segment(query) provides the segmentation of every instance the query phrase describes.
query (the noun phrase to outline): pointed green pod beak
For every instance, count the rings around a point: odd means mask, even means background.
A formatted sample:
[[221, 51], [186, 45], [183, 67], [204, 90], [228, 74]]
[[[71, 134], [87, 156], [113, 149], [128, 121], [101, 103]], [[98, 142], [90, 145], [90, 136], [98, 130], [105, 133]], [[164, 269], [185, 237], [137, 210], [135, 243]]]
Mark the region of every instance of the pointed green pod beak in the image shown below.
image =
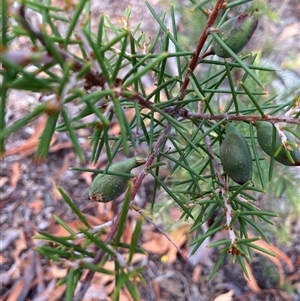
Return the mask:
[[[95, 178], [89, 190], [89, 199], [99, 202], [108, 202], [116, 198], [126, 191], [130, 177], [114, 175], [106, 174], [98, 174]], [[108, 170], [111, 172], [117, 172], [130, 174], [131, 170], [145, 163], [144, 159], [131, 158], [124, 161], [112, 164]]]
[[235, 182], [241, 185], [252, 179], [252, 158], [249, 146], [245, 138], [236, 130], [232, 124], [227, 123], [225, 127], [226, 134], [225, 138], [222, 143], [220, 149], [220, 159], [224, 170], [229, 177]]

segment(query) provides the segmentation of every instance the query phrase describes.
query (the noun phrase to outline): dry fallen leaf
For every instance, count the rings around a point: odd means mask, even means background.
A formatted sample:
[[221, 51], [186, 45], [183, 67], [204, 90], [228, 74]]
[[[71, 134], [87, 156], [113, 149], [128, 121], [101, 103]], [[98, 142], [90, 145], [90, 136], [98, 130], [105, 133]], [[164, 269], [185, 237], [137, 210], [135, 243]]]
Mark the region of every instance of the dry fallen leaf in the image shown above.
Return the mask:
[[11, 168], [12, 172], [12, 175], [10, 181], [10, 185], [15, 189], [17, 185], [18, 181], [20, 177], [21, 172], [20, 171], [20, 166], [19, 162], [14, 162]]
[[100, 219], [106, 222], [111, 220], [115, 217], [115, 213], [113, 209], [113, 202], [109, 202], [107, 203], [99, 202], [101, 203], [97, 203], [98, 207], [97, 210], [97, 214], [96, 216]]
[[49, 152], [55, 152], [62, 149], [72, 148], [73, 146], [74, 145], [70, 142], [64, 142], [60, 143], [53, 145], [52, 143], [49, 149]]
[[[187, 234], [189, 230], [190, 227], [187, 225], [183, 226], [182, 226], [171, 232], [169, 236], [172, 241], [174, 242], [177, 247], [181, 248], [187, 240]], [[167, 262], [171, 264], [172, 263], [176, 261], [177, 257], [178, 250], [177, 249], [170, 241], [168, 245], [169, 247], [167, 254]]]
[[[268, 254], [262, 252], [256, 249], [253, 249], [254, 252], [261, 254], [261, 255], [266, 257], [272, 261], [277, 267], [279, 272], [280, 281], [280, 285], [284, 285], [284, 276], [285, 278], [284, 268], [280, 260], [284, 261], [289, 268], [292, 273], [294, 270], [294, 266], [292, 262], [288, 256], [286, 254], [276, 247], [267, 243], [261, 239], [253, 243], [272, 252], [276, 254], [277, 257], [272, 256]], [[250, 238], [255, 236], [254, 235], [250, 233], [248, 234]]]
[[23, 228], [19, 228], [19, 236], [17, 240], [15, 240], [15, 247], [13, 251], [12, 251], [15, 262], [17, 261], [21, 252], [27, 248], [27, 243], [24, 232]]
[[160, 254], [161, 255], [166, 254], [168, 247], [169, 242], [162, 234], [153, 232], [152, 231], [148, 231], [148, 235], [150, 232], [150, 240], [147, 241], [141, 245], [141, 247], [150, 253]]
[[47, 301], [53, 301], [62, 300], [62, 296], [64, 293], [66, 289], [66, 284], [62, 284], [64, 285], [57, 286], [56, 285], [55, 290], [51, 291], [51, 294], [49, 294]]
[[62, 196], [60, 192], [57, 187], [56, 183], [55, 182], [52, 178], [50, 178], [51, 186], [51, 188], [52, 196], [55, 202], [56, 202], [62, 199]]
[[[6, 156], [16, 155], [20, 155], [22, 158], [32, 154], [33, 153], [34, 153], [40, 141], [39, 137], [42, 133], [46, 125], [47, 121], [47, 114], [42, 114], [38, 120], [38, 122], [35, 126], [34, 134], [22, 144], [11, 148], [6, 150], [5, 155]], [[54, 134], [51, 141], [50, 145], [52, 145], [56, 140], [57, 136], [58, 135]]]
[[0, 180], [0, 187], [1, 189], [4, 185], [4, 184], [8, 182], [8, 177], [1, 177]]
[[23, 271], [21, 276], [14, 285], [11, 290], [11, 292], [7, 300], [8, 301], [22, 300], [26, 300], [34, 279], [36, 276], [36, 258], [37, 254], [32, 250], [29, 250], [25, 259], [22, 260]]
[[28, 207], [31, 208], [33, 213], [35, 214], [40, 213], [44, 206], [44, 200], [40, 199], [35, 199], [35, 200], [29, 203], [28, 202]]
[[[91, 172], [82, 172], [80, 176], [81, 179], [85, 180], [86, 184], [90, 187], [92, 184], [92, 179], [93, 173]], [[97, 168], [95, 164], [93, 163], [91, 163], [87, 165], [87, 168], [91, 169], [95, 169]]]
[[233, 299], [234, 291], [232, 290], [228, 292], [221, 295], [220, 295], [213, 300], [215, 301], [232, 301]]
[[1, 254], [0, 255], [0, 265], [2, 265], [7, 262], [9, 261], [9, 259], [5, 257]]
[[250, 265], [246, 262], [245, 261], [245, 266], [249, 276], [249, 280], [244, 274], [244, 277], [246, 281], [248, 286], [252, 292], [257, 292], [261, 291], [260, 287], [259, 287], [253, 274]]
[[[50, 227], [49, 225], [48, 233], [49, 233], [56, 236], [69, 236], [70, 234], [64, 227], [59, 224], [58, 225], [53, 217], [50, 222]], [[80, 232], [80, 229], [87, 229], [86, 225], [82, 222], [79, 220], [70, 220], [72, 221], [68, 221], [64, 222], [76, 233]], [[100, 220], [96, 217], [87, 214], [83, 214], [85, 217], [90, 226], [96, 226], [100, 224], [101, 224], [101, 220]]]
[[17, 281], [13, 287], [9, 296], [7, 299], [7, 301], [14, 301], [18, 300], [23, 290], [24, 286], [24, 279], [22, 278]]
[[144, 238], [146, 241], [140, 246], [148, 252], [162, 255], [166, 255], [163, 259], [169, 263], [172, 263], [176, 261], [177, 257], [178, 249], [174, 245], [174, 244], [180, 249], [187, 240], [187, 233], [189, 228], [188, 225], [186, 225], [179, 227], [168, 235], [171, 241], [170, 241], [161, 233], [157, 233], [150, 231], [144, 231]]
[[278, 38], [277, 36], [277, 42], [282, 42], [289, 39], [294, 36], [299, 35], [299, 23], [293, 23], [285, 27], [279, 36]]
[[57, 264], [56, 263], [52, 263], [50, 267], [47, 270], [47, 277], [50, 279], [60, 279], [66, 276], [68, 271], [68, 269], [66, 268], [58, 268]]
[[55, 286], [56, 282], [55, 280], [51, 280], [48, 284], [48, 286], [46, 287], [35, 296], [34, 299], [30, 299], [33, 301], [49, 301], [49, 296], [51, 295], [52, 297], [53, 292], [57, 291], [56, 290]]
[[193, 270], [192, 279], [194, 283], [199, 283], [200, 279], [201, 279], [201, 275], [203, 270], [201, 265], [196, 265], [194, 269]]

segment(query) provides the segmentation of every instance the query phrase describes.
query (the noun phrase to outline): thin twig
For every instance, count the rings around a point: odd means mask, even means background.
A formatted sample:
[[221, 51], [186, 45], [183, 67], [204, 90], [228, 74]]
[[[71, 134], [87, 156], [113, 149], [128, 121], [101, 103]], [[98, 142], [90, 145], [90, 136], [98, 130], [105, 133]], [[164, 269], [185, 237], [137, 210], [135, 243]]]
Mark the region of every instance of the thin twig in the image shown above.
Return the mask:
[[[281, 122], [292, 124], [300, 124], [300, 118], [297, 118], [285, 115], [276, 116], [264, 115], [266, 116], [256, 115], [240, 115], [216, 114], [214, 115], [202, 113], [194, 113], [189, 110], [185, 108], [181, 108], [175, 109], [175, 107], [170, 107], [166, 108], [159, 109], [171, 116], [178, 116], [184, 119], [193, 120], [221, 121], [223, 119], [234, 121], [244, 121], [248, 122], [261, 121], [267, 121], [272, 123], [276, 123]], [[151, 101], [146, 101], [144, 97], [137, 93], [136, 93], [131, 97], [126, 97], [129, 99], [138, 103], [141, 107], [146, 108], [154, 112], [157, 110], [155, 106]]]
[[225, 119], [233, 121], [245, 121], [249, 122], [260, 121], [267, 121], [273, 123], [283, 122], [293, 124], [300, 124], [300, 119], [298, 118], [283, 115], [279, 116], [275, 116], [265, 115], [264, 117], [256, 115], [238, 115], [218, 114], [214, 115], [206, 114], [194, 114], [191, 112], [185, 109], [180, 109], [179, 111], [179, 115], [186, 118], [186, 119], [203, 120], [210, 120], [219, 121], [223, 119]]
[[132, 208], [144, 218], [156, 228], [171, 244], [175, 247], [182, 257], [186, 260], [188, 260], [186, 256], [183, 254], [181, 250], [176, 244], [163, 229], [162, 229], [154, 222], [140, 209], [135, 206], [132, 206]]

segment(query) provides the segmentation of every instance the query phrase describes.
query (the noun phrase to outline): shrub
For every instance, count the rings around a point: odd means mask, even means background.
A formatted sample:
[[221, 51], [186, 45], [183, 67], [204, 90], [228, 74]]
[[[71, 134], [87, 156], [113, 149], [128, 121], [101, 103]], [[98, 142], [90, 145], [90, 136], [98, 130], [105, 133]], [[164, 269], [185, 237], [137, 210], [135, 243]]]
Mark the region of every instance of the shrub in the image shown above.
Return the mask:
[[[78, 217], [90, 230], [82, 230], [83, 243], [76, 245], [77, 235], [61, 219], [57, 221], [71, 233], [67, 238], [55, 237], [45, 232], [38, 238], [54, 242], [54, 246], [44, 245], [36, 248], [41, 254], [55, 261], [66, 260], [73, 263], [66, 278], [61, 283], [67, 282], [66, 300], [72, 300], [81, 274], [85, 269], [90, 270], [73, 300], [80, 300], [89, 286], [94, 272], [115, 274], [116, 288], [112, 298], [117, 299], [121, 288], [126, 286], [135, 301], [139, 299], [136, 278], [141, 279], [141, 268], [134, 268], [131, 264], [132, 254], [144, 251], [138, 247], [138, 238], [141, 228], [141, 220], [137, 222], [130, 245], [119, 242], [129, 209], [135, 210], [146, 216], [133, 202], [143, 180], [148, 173], [154, 178], [152, 206], [156, 203], [157, 190], [160, 186], [182, 211], [181, 219], [190, 221], [194, 239], [190, 242], [194, 254], [205, 239], [225, 229], [228, 231], [228, 238], [208, 245], [219, 248], [219, 258], [209, 277], [214, 276], [224, 259], [229, 256], [238, 261], [244, 273], [248, 275], [244, 261], [250, 261], [252, 248], [271, 254], [254, 243], [260, 237], [248, 238], [249, 228], [253, 229], [268, 242], [267, 236], [257, 221], [273, 224], [271, 220], [277, 213], [262, 211], [254, 205], [257, 197], [265, 192], [268, 183], [276, 173], [274, 156], [267, 157], [258, 146], [254, 122], [265, 121], [274, 124], [288, 153], [290, 148], [284, 142], [284, 133], [278, 123], [290, 124], [289, 131], [299, 139], [299, 94], [283, 103], [277, 100], [274, 91], [268, 92], [268, 84], [274, 78], [275, 70], [263, 64], [255, 51], [251, 54], [243, 51], [238, 55], [223, 41], [216, 28], [225, 21], [231, 11], [245, 1], [238, 1], [227, 4], [217, 0], [210, 11], [201, 6], [197, 6], [206, 20], [204, 28], [199, 29], [199, 40], [193, 51], [188, 51], [179, 42], [180, 36], [176, 28], [176, 15], [173, 5], [169, 9], [172, 31], [165, 26], [166, 13], [160, 18], [147, 1], [146, 5], [158, 24], [159, 30], [151, 40], [147, 40], [145, 33], [139, 31], [139, 24], [133, 28], [129, 25], [130, 8], [126, 9], [121, 26], [117, 28], [104, 13], [99, 18], [97, 31], [92, 31], [89, 1], [81, 0], [75, 7], [69, 2], [62, 8], [34, 1], [25, 1], [18, 10], [2, 0], [1, 73], [3, 83], [1, 88], [0, 151], [4, 155], [6, 139], [42, 114], [47, 114], [48, 120], [34, 156], [35, 161], [47, 160], [51, 138], [56, 131], [68, 134], [78, 157], [83, 164], [86, 159], [76, 132], [83, 127], [93, 129], [90, 141], [92, 153], [90, 161], [97, 162], [101, 154], [106, 153], [108, 161], [107, 169], [94, 171], [121, 177], [131, 176], [108, 169], [117, 153], [122, 152], [128, 156], [138, 152], [141, 145], [148, 150], [144, 167], [133, 182], [129, 182], [121, 212], [109, 223], [92, 228], [63, 189], [59, 188], [64, 199]], [[220, 146], [225, 136], [224, 125], [231, 121], [244, 137], [251, 149], [253, 172], [252, 180], [238, 186], [224, 173], [220, 161]], [[12, 125], [6, 126], [6, 103], [9, 91], [13, 89], [42, 92], [42, 102]], [[29, 8], [42, 17], [41, 27], [37, 30], [26, 17]], [[10, 44], [22, 37], [26, 37], [30, 46], [25, 50], [13, 50]], [[230, 59], [222, 59], [213, 54], [212, 44], [219, 45]], [[110, 135], [110, 126], [117, 120], [122, 131], [116, 136]], [[115, 261], [115, 271], [106, 270], [103, 266], [111, 255]], [[169, 176], [161, 180], [160, 173], [167, 163], [170, 169]], [[111, 226], [105, 242], [98, 237], [107, 226]], [[81, 108], [75, 115], [67, 110], [70, 103]], [[131, 254], [126, 262], [119, 251], [120, 246]], [[91, 244], [95, 244], [99, 250], [95, 253], [85, 250]], [[206, 233], [201, 233], [202, 226], [212, 219]], [[56, 26], [63, 23], [66, 29], [63, 34]], [[95, 116], [92, 122], [85, 122], [84, 118], [91, 115]], [[152, 90], [146, 89], [145, 81], [152, 83]], [[135, 111], [130, 120], [126, 117], [128, 111]], [[85, 168], [77, 167], [73, 170], [92, 171]]]

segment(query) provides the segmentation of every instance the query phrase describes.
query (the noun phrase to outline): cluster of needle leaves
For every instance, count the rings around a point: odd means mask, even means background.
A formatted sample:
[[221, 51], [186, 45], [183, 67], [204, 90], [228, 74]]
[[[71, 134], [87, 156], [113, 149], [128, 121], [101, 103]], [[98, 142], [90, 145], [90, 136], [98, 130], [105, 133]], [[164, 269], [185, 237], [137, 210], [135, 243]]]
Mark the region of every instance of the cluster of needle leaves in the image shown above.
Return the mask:
[[[59, 188], [64, 199], [87, 228], [76, 234], [62, 219], [55, 218], [71, 235], [63, 238], [44, 233], [38, 238], [52, 243], [38, 247], [37, 251], [51, 260], [68, 264], [70, 273], [59, 283], [67, 283], [66, 300], [80, 300], [88, 288], [95, 272], [115, 275], [115, 288], [112, 298], [117, 301], [121, 290], [125, 285], [135, 301], [139, 300], [138, 285], [142, 280], [142, 267], [135, 268], [131, 263], [134, 253], [145, 252], [137, 245], [142, 221], [138, 221], [130, 244], [120, 243], [123, 226], [130, 206], [146, 174], [150, 174], [154, 181], [153, 195], [149, 198], [155, 211], [158, 188], [165, 190], [167, 196], [177, 204], [182, 211], [181, 218], [190, 222], [194, 239], [189, 243], [194, 247], [193, 254], [206, 239], [221, 231], [228, 231], [228, 238], [208, 245], [219, 249], [221, 255], [209, 277], [213, 277], [228, 254], [241, 265], [243, 272], [248, 275], [244, 262], [251, 260], [253, 248], [271, 254], [268, 250], [263, 249], [254, 242], [262, 237], [268, 242], [266, 234], [257, 221], [273, 224], [271, 218], [278, 214], [260, 210], [255, 204], [258, 195], [264, 192], [274, 172], [273, 163], [268, 168], [267, 159], [257, 146], [256, 133], [251, 121], [262, 120], [299, 124], [299, 112], [294, 111], [298, 98], [277, 103], [275, 95], [270, 94], [262, 79], [266, 73], [275, 73], [273, 69], [260, 65], [256, 53], [238, 56], [229, 49], [232, 59], [226, 60], [213, 56], [201, 57], [215, 38], [224, 48], [228, 48], [211, 27], [223, 23], [232, 9], [248, 1], [236, 1], [226, 5], [223, 1], [213, 1], [209, 10], [202, 5], [195, 6], [207, 20], [206, 27], [199, 30], [199, 42], [193, 51], [185, 50], [180, 43], [176, 20], [176, 12], [173, 5], [160, 17], [146, 0], [146, 4], [158, 26], [158, 31], [151, 39], [139, 30], [140, 24], [130, 25], [130, 8], [126, 9], [120, 27], [115, 26], [106, 14], [100, 14], [98, 22], [98, 30], [92, 30], [90, 1], [82, 0], [75, 4], [66, 0], [64, 8], [53, 6], [50, 1], [24, 1], [18, 9], [9, 1], [2, 0], [1, 35], [1, 69], [0, 152], [5, 155], [5, 142], [8, 137], [44, 113], [49, 117], [34, 156], [35, 161], [47, 160], [51, 140], [54, 132], [66, 132], [82, 165], [86, 159], [76, 132], [82, 128], [93, 129], [90, 139], [91, 151], [90, 162], [97, 162], [101, 154], [106, 154], [109, 167], [117, 153], [121, 152], [128, 156], [133, 150], [136, 154], [141, 145], [148, 150], [145, 170], [128, 189], [121, 212], [112, 222], [92, 228], [63, 189]], [[219, 148], [224, 136], [224, 122], [233, 121], [239, 131], [244, 134], [251, 148], [254, 170], [253, 181], [240, 186], [235, 184], [223, 175], [219, 157]], [[41, 93], [41, 103], [15, 123], [6, 126], [6, 105], [10, 90], [25, 90]], [[13, 50], [9, 45], [22, 37], [26, 37], [30, 46], [25, 50]], [[161, 169], [165, 167], [165, 161], [171, 166], [169, 176], [163, 181], [160, 176]], [[29, 13], [38, 15], [41, 21], [40, 27], [34, 27], [30, 22]], [[117, 122], [121, 130], [119, 135], [110, 135], [110, 127]], [[115, 262], [115, 270], [108, 270], [103, 266], [111, 257]], [[99, 237], [108, 227], [112, 227], [104, 243]], [[75, 114], [68, 111], [70, 103], [80, 108]], [[96, 245], [99, 251], [87, 251], [90, 244]], [[259, 235], [250, 238], [247, 232], [251, 229]], [[153, 89], [146, 89], [145, 82], [150, 80]], [[126, 248], [130, 256], [125, 260], [122, 254]], [[166, 18], [171, 21], [172, 28], [166, 28]], [[89, 274], [82, 280], [82, 272], [89, 269]], [[203, 233], [202, 228], [210, 220], [208, 229]], [[128, 120], [127, 113], [133, 111], [132, 118]], [[73, 170], [94, 171], [78, 167]], [[80, 245], [76, 243], [79, 238], [85, 240]], [[76, 287], [81, 278], [81, 287], [76, 291]], [[63, 24], [65, 31], [58, 30]], [[290, 117], [284, 114], [292, 111]]]

